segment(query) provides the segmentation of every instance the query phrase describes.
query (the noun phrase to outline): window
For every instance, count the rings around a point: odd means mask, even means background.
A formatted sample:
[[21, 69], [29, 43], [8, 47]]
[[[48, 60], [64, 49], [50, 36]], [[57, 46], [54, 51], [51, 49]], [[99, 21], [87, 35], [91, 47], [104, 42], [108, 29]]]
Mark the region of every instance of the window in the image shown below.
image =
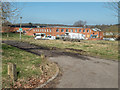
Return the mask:
[[77, 32], [77, 29], [75, 29], [75, 32]]
[[86, 31], [89, 32], [89, 30]]
[[82, 31], [85, 32], [85, 30]]
[[68, 29], [66, 29], [66, 32], [68, 32]]
[[61, 36], [62, 37], [64, 37], [63, 33]]
[[47, 33], [49, 31], [47, 28]]
[[79, 32], [81, 32], [81, 29], [79, 29]]
[[46, 28], [45, 31], [46, 33]]
[[59, 35], [55, 35], [58, 37], [59, 37]]
[[51, 28], [50, 31], [51, 33]]
[[45, 29], [42, 29], [42, 33], [44, 30]]
[[56, 29], [56, 32], [59, 32], [59, 29]]
[[33, 31], [35, 32], [35, 28]]
[[71, 29], [71, 32], [73, 32], [73, 29]]
[[38, 31], [39, 33], [39, 28]]
[[61, 29], [61, 32], [64, 32], [64, 29]]
[[36, 31], [37, 33], [37, 28]]

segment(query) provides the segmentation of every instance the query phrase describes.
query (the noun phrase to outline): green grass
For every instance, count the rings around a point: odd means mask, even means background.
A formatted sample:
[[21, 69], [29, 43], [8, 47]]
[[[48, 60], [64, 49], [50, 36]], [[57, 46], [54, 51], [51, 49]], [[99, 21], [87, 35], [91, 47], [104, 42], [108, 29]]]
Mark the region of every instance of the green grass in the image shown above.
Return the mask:
[[3, 88], [7, 88], [11, 87], [12, 83], [12, 82], [8, 75], [7, 74], [7, 65], [8, 63], [12, 63], [16, 64], [17, 68], [18, 76], [18, 80], [22, 80], [23, 78], [24, 82], [27, 81], [28, 78], [33, 76], [34, 77], [40, 76], [41, 75], [40, 68], [41, 67], [37, 67], [38, 64], [42, 64], [42, 60], [41, 60], [40, 56], [35, 55], [24, 51], [14, 47], [4, 44], [2, 44], [2, 80], [3, 78], [2, 86]]
[[[9, 36], [8, 39], [4, 33], [3, 38], [5, 40], [16, 40], [21, 41], [28, 42], [32, 44], [38, 45], [50, 48], [53, 47], [62, 48], [60, 49], [71, 48], [85, 51], [87, 52], [82, 54], [93, 56], [101, 58], [116, 60], [118, 60], [118, 41], [112, 41], [96, 40], [97, 41], [89, 40], [81, 40], [81, 42], [72, 42], [68, 41], [56, 40], [33, 40], [35, 39], [31, 36], [22, 35], [22, 40], [19, 39], [19, 34], [10, 34], [10, 38]], [[80, 52], [75, 52], [78, 53]], [[72, 53], [72, 50], [71, 51]], [[120, 60], [120, 57], [119, 58]]]

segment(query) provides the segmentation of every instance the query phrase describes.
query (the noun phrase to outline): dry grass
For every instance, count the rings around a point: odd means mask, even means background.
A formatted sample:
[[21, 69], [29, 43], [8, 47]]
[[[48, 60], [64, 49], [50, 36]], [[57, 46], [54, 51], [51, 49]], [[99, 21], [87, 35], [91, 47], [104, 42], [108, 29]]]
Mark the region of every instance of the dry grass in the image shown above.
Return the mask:
[[[44, 80], [43, 81], [42, 83], [47, 80], [54, 75], [56, 71], [56, 67], [52, 63], [45, 59], [43, 59], [39, 56], [26, 52], [15, 47], [10, 46], [5, 44], [2, 44], [2, 48], [3, 52], [2, 57], [2, 88], [9, 88], [13, 87], [24, 88], [26, 87], [31, 88], [35, 88], [35, 86], [36, 85], [39, 84], [40, 80]], [[12, 63], [16, 64], [17, 68], [18, 75], [17, 73], [18, 78], [16, 82], [13, 84], [11, 79], [10, 78], [7, 74], [7, 65], [8, 63]], [[43, 71], [41, 71], [41, 66], [45, 68]], [[33, 86], [32, 83], [37, 83]], [[35, 81], [31, 82], [33, 81], [31, 80], [37, 80]], [[47, 67], [49, 68], [46, 69], [46, 67]], [[45, 71], [46, 73], [44, 73]], [[47, 75], [45, 74], [47, 73]]]
[[[72, 42], [68, 41], [56, 40], [34, 40], [34, 38], [32, 37], [28, 37], [23, 35], [22, 37], [23, 37], [21, 41], [28, 42], [32, 44], [34, 44], [42, 46], [51, 48], [53, 47], [62, 48], [60, 49], [71, 48], [81, 50], [86, 51], [85, 55], [93, 56], [107, 59], [118, 60], [118, 41], [105, 41], [101, 40], [95, 41], [85, 40], [81, 40], [81, 42]], [[19, 40], [19, 36], [15, 35], [11, 35], [13, 36], [8, 38], [4, 37], [3, 39], [15, 40]], [[80, 52], [75, 52], [78, 53]]]

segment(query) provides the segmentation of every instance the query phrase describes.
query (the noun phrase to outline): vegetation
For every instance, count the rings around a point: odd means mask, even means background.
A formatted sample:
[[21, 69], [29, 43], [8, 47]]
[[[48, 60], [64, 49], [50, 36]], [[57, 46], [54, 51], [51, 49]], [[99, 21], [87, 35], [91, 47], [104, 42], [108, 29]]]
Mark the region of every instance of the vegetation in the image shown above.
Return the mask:
[[[3, 52], [2, 61], [2, 88], [30, 88], [30, 87], [35, 88], [34, 85], [36, 85], [40, 84], [40, 80], [42, 80], [42, 83], [50, 77], [56, 72], [56, 71], [55, 67], [56, 68], [54, 64], [52, 64], [47, 71], [46, 70], [42, 71], [41, 70], [41, 66], [45, 66], [44, 67], [49, 64], [51, 64], [51, 63], [46, 60], [42, 60], [42, 57], [35, 55], [19, 49], [15, 47], [10, 46], [5, 44], [2, 44], [2, 54]], [[8, 71], [7, 72], [7, 67], [8, 63], [12, 63], [16, 64], [17, 70], [17, 74], [18, 78], [16, 82], [13, 84], [11, 79], [10, 78], [7, 73]], [[47, 76], [44, 75], [44, 71], [45, 72], [47, 72]]]
[[[73, 52], [77, 53], [78, 53], [91, 56], [103, 58], [107, 59], [118, 60], [118, 41], [105, 41], [101, 40], [97, 41], [83, 40], [80, 41], [82, 42], [74, 42], [59, 40], [34, 40], [34, 38], [30, 36], [28, 36], [22, 35], [22, 40], [20, 41], [28, 42], [36, 45], [40, 45], [41, 46], [50, 48], [55, 47], [66, 50], [66, 48], [81, 50], [85, 51], [85, 53], [81, 53], [76, 51]], [[10, 34], [12, 35], [8, 38], [5, 37], [5, 35], [3, 35], [3, 39], [6, 40], [19, 40], [19, 34]], [[72, 50], [70, 50], [68, 51], [72, 52], [74, 51]]]
[[80, 21], [76, 21], [73, 25], [73, 26], [80, 27], [84, 27], [84, 24], [85, 26], [87, 22], [86, 21], [78, 20]]
[[[8, 75], [7, 74], [7, 64], [11, 62], [11, 63], [15, 63], [17, 65], [18, 77], [19, 79], [17, 80], [23, 80], [25, 81], [29, 78], [33, 76], [36, 77], [41, 75], [41, 73], [39, 67], [37, 67], [34, 66], [38, 65], [36, 64], [41, 64], [42, 60], [41, 60], [40, 56], [37, 56], [30, 53], [26, 52], [14, 47], [4, 44], [2, 44], [3, 55], [2, 60], [2, 69], [3, 67], [2, 71], [3, 69], [2, 73], [3, 85], [2, 83], [3, 88], [7, 88], [11, 87], [12, 83], [12, 82]], [[33, 68], [31, 67], [36, 67]]]

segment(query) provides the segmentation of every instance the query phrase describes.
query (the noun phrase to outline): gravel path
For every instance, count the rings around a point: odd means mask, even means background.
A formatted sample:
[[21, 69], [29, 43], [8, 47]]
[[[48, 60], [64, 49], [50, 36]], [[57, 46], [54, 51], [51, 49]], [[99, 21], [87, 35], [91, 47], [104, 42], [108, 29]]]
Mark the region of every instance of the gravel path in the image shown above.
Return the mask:
[[61, 68], [63, 72], [63, 74], [59, 82], [56, 86], [58, 88], [118, 88], [118, 62], [109, 60], [107, 60], [85, 56], [72, 53], [64, 52], [63, 50], [59, 50], [55, 48], [51, 49], [44, 47], [37, 46], [33, 45], [30, 45], [29, 43], [13, 41], [4, 41], [2, 42], [19, 48], [32, 53], [39, 55], [44, 54], [48, 57], [49, 57], [49, 60], [53, 61], [58, 63], [58, 64]]

